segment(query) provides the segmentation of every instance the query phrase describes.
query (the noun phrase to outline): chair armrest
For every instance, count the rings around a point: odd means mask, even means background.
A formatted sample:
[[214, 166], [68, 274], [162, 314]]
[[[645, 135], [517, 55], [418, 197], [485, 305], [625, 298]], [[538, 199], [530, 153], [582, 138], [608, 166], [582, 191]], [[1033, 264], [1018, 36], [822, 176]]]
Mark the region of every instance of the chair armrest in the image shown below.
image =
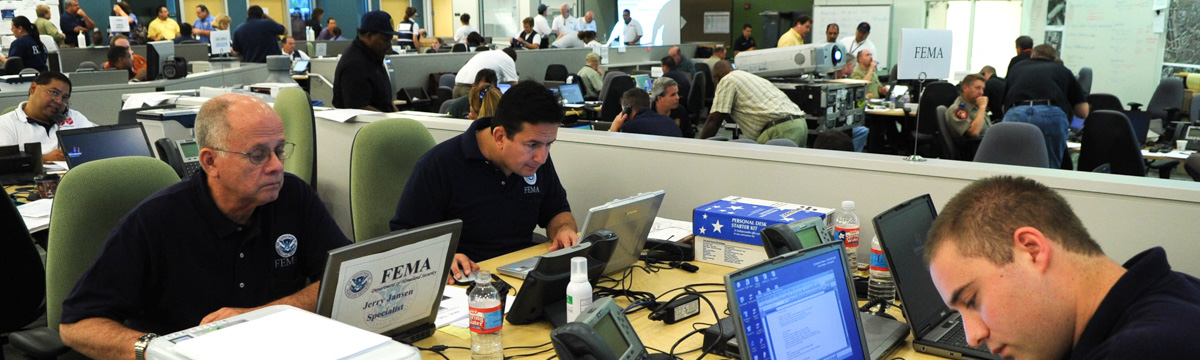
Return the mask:
[[34, 329], [11, 333], [9, 337], [10, 344], [20, 352], [34, 359], [52, 359], [68, 352], [70, 348], [64, 345], [58, 332], [47, 327], [43, 327]]
[[1130, 111], [1135, 111], [1133, 112], [1139, 111], [1140, 107], [1144, 106], [1143, 105], [1139, 103], [1134, 102], [1130, 102], [1126, 104], [1130, 106]]

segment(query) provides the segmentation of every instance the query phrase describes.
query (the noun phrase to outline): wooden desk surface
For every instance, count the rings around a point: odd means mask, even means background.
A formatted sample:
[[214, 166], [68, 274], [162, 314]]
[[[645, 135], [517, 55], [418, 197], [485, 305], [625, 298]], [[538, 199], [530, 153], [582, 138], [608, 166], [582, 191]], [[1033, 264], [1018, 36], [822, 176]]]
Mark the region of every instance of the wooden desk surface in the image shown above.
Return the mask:
[[[723, 283], [723, 276], [735, 269], [718, 265], [695, 262], [699, 269], [695, 274], [676, 269], [662, 270], [658, 273], [648, 274], [638, 269], [634, 270], [631, 289], [660, 295], [665, 291], [689, 284], [706, 283]], [[645, 346], [666, 352], [678, 340], [692, 330], [695, 323], [711, 324], [717, 321], [706, 303], [701, 302], [701, 314], [678, 323], [670, 325], [647, 319], [648, 311], [643, 310], [627, 315]], [[552, 348], [549, 344], [549, 333], [553, 330], [547, 320], [525, 325], [511, 325], [506, 320], [503, 331], [504, 347], [547, 345], [534, 349], [506, 350], [506, 356], [531, 353]], [[497, 267], [535, 255], [544, 253], [549, 245], [542, 244], [480, 263], [481, 268], [495, 273]], [[469, 347], [471, 341], [437, 330], [434, 335], [413, 344], [423, 348], [440, 345]], [[911, 332], [906, 341], [883, 359], [890, 359], [898, 356], [907, 359], [938, 359], [933, 356], [916, 352], [911, 348]], [[723, 286], [702, 286], [697, 290], [719, 290], [722, 292], [705, 294], [723, 318], [727, 302]], [[699, 348], [702, 344], [702, 335], [694, 334], [676, 348], [677, 354]], [[444, 352], [450, 359], [469, 357], [469, 350], [451, 349]], [[519, 289], [522, 281], [518, 279], [501, 275], [505, 281]], [[533, 359], [544, 359], [554, 355], [553, 349], [529, 358]], [[699, 357], [700, 351], [686, 353], [680, 358], [691, 359]], [[893, 308], [888, 312], [898, 319], [904, 319], [899, 310]], [[624, 299], [616, 299], [619, 306], [628, 306], [629, 302]], [[423, 352], [423, 358], [437, 358], [434, 354]], [[705, 358], [723, 358], [710, 354]]]

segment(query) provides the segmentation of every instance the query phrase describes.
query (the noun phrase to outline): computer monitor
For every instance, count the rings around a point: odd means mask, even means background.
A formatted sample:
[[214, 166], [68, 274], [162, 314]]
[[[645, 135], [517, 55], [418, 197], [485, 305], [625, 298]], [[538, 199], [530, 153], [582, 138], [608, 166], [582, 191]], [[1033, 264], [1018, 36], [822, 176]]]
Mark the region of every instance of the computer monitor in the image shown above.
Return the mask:
[[166, 60], [174, 58], [174, 42], [167, 40], [162, 41], [156, 41], [147, 43], [146, 52], [147, 50], [147, 79], [152, 81], [158, 79], [161, 73], [162, 67]]
[[567, 101], [567, 104], [581, 104], [585, 102], [580, 84], [563, 84], [558, 87], [560, 93], [563, 99]]
[[127, 156], [143, 156], [154, 157], [154, 153], [151, 147], [142, 124], [138, 123], [126, 124], [105, 125], [79, 129], [63, 130], [57, 132], [59, 145], [63, 152], [70, 169], [91, 161], [109, 158]]
[[298, 60], [294, 63], [291, 71], [294, 73], [298, 73], [302, 74], [307, 72], [309, 64], [309, 60]]
[[505, 83], [501, 83], [497, 85], [497, 87], [501, 92], [502, 94], [507, 92], [508, 89], [511, 88], [511, 84]]
[[329, 251], [317, 302], [316, 313], [367, 330], [393, 337], [399, 341], [409, 343], [430, 336], [435, 329], [434, 324], [449, 270], [461, 234], [462, 222], [456, 219], [413, 229], [395, 232]]
[[649, 93], [651, 89], [651, 85], [650, 76], [646, 74], [640, 74], [638, 75], [633, 75], [637, 87], [642, 89]]

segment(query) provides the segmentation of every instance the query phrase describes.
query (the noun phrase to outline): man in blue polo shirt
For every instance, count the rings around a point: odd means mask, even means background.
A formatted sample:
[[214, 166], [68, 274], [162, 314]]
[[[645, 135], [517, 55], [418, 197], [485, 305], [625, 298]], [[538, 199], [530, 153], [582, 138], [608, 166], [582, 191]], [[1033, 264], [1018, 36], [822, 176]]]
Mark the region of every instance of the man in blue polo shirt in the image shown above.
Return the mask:
[[283, 163], [295, 145], [286, 141], [280, 116], [263, 101], [247, 95], [225, 94], [207, 101], [197, 115], [195, 131], [199, 146], [202, 171], [149, 197], [121, 220], [96, 259], [64, 302], [60, 331], [64, 344], [92, 358], [135, 358], [154, 337], [248, 312], [265, 306], [284, 304], [314, 311], [328, 250], [350, 244], [310, 187], [300, 179], [283, 171]]
[[192, 33], [196, 36], [196, 40], [202, 43], [209, 43], [211, 33], [214, 29], [212, 25], [216, 18], [210, 14], [207, 6], [202, 4], [197, 6], [195, 10], [197, 18], [192, 25]]
[[266, 56], [280, 54], [279, 36], [284, 35], [286, 31], [285, 27], [267, 16], [260, 6], [254, 5], [247, 9], [247, 21], [237, 27], [232, 36], [232, 48], [235, 54], [242, 55], [242, 62], [249, 62], [266, 63]]
[[[648, 93], [640, 88], [634, 88], [625, 92], [621, 99], [622, 113], [615, 117], [609, 131], [665, 136], [682, 137], [680, 126], [670, 117], [658, 113], [651, 108]], [[677, 91], [673, 99], [678, 103]]]
[[[95, 23], [80, 7], [77, 0], [68, 0], [63, 3], [65, 11], [60, 18], [60, 27], [64, 35], [64, 42], [67, 46], [72, 47], [86, 46], [91, 45], [91, 38], [90, 33], [95, 27]], [[78, 44], [78, 36], [80, 32], [84, 33], [85, 44]]]
[[570, 210], [566, 195], [549, 156], [549, 148], [556, 138], [562, 110], [553, 93], [539, 83], [526, 81], [511, 88], [500, 100], [494, 117], [487, 117], [474, 121], [464, 133], [435, 146], [418, 161], [402, 193], [395, 216], [390, 223], [391, 230], [409, 229], [450, 219], [460, 219], [464, 222], [462, 235], [451, 271], [454, 279], [479, 269], [475, 263], [533, 245], [532, 236], [535, 225], [543, 227], [551, 241], [550, 251], [576, 244], [578, 240], [577, 227]]

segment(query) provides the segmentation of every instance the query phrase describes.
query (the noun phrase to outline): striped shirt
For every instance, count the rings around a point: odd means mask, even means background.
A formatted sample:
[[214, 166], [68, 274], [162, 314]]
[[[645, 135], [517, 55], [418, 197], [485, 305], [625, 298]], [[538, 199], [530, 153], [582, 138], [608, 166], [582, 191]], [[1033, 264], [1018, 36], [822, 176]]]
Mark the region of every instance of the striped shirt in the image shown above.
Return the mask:
[[765, 79], [744, 71], [734, 70], [720, 80], [716, 88], [711, 111], [729, 114], [738, 125], [748, 139], [757, 139], [765, 126], [772, 121], [792, 116], [804, 116], [803, 111], [780, 90]]

